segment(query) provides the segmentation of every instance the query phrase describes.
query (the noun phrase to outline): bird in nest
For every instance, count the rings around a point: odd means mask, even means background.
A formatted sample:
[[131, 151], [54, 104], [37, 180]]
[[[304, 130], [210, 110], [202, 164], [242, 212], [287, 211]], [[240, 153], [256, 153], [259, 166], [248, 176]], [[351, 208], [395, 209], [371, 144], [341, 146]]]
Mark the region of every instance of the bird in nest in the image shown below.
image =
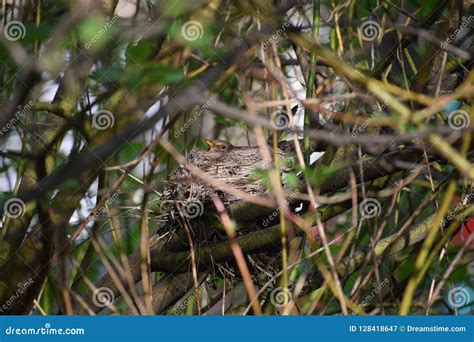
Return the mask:
[[[194, 233], [193, 240], [195, 244], [207, 244], [225, 240], [227, 238], [224, 232], [215, 229], [213, 222], [216, 212], [211, 195], [218, 196], [226, 208], [234, 203], [244, 199], [232, 192], [223, 191], [221, 187], [216, 186], [217, 180], [221, 184], [238, 189], [246, 195], [253, 195], [264, 194], [268, 189], [265, 180], [264, 173], [275, 167], [273, 160], [264, 161], [259, 146], [235, 146], [227, 141], [206, 139], [207, 150], [193, 148], [186, 156], [186, 164], [179, 166], [167, 183], [163, 192], [161, 203], [165, 205], [162, 209], [165, 213], [163, 220], [165, 224], [159, 228], [156, 235], [161, 242], [162, 248], [169, 250], [188, 250], [185, 230], [186, 222], [190, 222]], [[255, 269], [263, 270], [267, 274], [272, 269], [276, 270], [281, 258], [277, 258], [272, 254], [261, 253], [253, 255], [249, 260]], [[293, 161], [285, 146], [270, 153], [278, 158], [282, 177]], [[204, 182], [194, 174], [190, 164], [198, 168], [213, 180], [215, 184]], [[218, 268], [227, 272], [235, 273], [236, 266], [231, 262]], [[246, 234], [245, 229], [237, 231], [238, 235]]]
[[[226, 140], [215, 140], [205, 139], [207, 150], [193, 148], [186, 156], [187, 162], [195, 166], [221, 184], [225, 184], [249, 195], [263, 194], [268, 190], [262, 174], [275, 167], [273, 161], [264, 161], [259, 146], [235, 146]], [[163, 202], [171, 203], [185, 210], [187, 218], [196, 218], [203, 210], [205, 205], [210, 202], [210, 196], [211, 192], [218, 195], [226, 206], [243, 199], [236, 195], [217, 189], [210, 184], [206, 184], [196, 177], [186, 165], [180, 165], [168, 182], [163, 193]], [[280, 172], [285, 173], [291, 160], [283, 149], [278, 148], [276, 154], [280, 160]]]

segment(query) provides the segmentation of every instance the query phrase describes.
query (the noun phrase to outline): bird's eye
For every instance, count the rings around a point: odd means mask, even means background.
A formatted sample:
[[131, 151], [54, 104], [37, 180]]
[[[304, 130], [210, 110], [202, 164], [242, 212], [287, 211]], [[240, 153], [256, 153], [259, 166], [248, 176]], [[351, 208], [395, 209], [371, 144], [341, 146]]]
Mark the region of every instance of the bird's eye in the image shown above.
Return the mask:
[[223, 150], [227, 149], [226, 148], [226, 146], [224, 145], [220, 145], [220, 149]]

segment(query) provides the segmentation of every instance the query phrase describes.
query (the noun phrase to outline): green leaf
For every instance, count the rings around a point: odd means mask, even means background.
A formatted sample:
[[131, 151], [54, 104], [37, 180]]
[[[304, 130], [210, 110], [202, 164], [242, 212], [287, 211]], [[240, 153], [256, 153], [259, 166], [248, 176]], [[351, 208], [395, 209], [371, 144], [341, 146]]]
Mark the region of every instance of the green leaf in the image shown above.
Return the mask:
[[304, 170], [305, 174], [309, 177], [310, 181], [311, 184], [315, 185], [319, 185], [323, 183], [326, 179], [331, 176], [337, 171], [341, 169], [350, 164], [349, 162], [344, 162], [335, 166], [331, 166], [323, 167], [317, 170], [314, 170], [307, 168]]
[[117, 29], [114, 19], [108, 20], [102, 17], [91, 17], [80, 24], [78, 31], [79, 39], [83, 42], [86, 49], [99, 47], [105, 43], [110, 39]]
[[137, 67], [130, 66], [126, 69], [124, 77], [124, 80], [125, 84], [128, 89], [132, 91], [136, 91], [140, 89], [139, 86], [144, 84], [143, 83], [143, 73], [140, 71], [141, 69]]
[[110, 82], [117, 83], [121, 80], [122, 77], [124, 72], [122, 68], [116, 67], [112, 67], [108, 68], [103, 68], [99, 69], [96, 71], [91, 75], [91, 79], [96, 80], [94, 81], [99, 81], [102, 83], [106, 83]]
[[182, 70], [162, 65], [157, 65], [151, 71], [148, 75], [148, 79], [151, 83], [156, 84], [175, 84], [180, 82], [184, 79], [184, 75]]
[[291, 188], [297, 188], [299, 184], [299, 180], [296, 174], [290, 172], [285, 175], [285, 177], [284, 181], [286, 185], [287, 186]]
[[25, 37], [20, 41], [23, 43], [33, 43], [37, 40], [45, 40], [49, 39], [53, 31], [54, 27], [51, 22], [46, 22], [48, 23], [44, 23], [40, 24], [37, 28], [36, 24], [32, 23], [25, 23], [24, 25], [26, 29], [25, 31], [26, 33]]
[[78, 30], [78, 34], [80, 39], [84, 42], [86, 42], [92, 40], [100, 31], [105, 25], [105, 19], [100, 17], [91, 17], [81, 23]]
[[152, 53], [153, 51], [150, 42], [146, 41], [140, 41], [135, 45], [128, 47], [127, 50], [126, 54], [127, 64], [139, 64], [146, 60]]

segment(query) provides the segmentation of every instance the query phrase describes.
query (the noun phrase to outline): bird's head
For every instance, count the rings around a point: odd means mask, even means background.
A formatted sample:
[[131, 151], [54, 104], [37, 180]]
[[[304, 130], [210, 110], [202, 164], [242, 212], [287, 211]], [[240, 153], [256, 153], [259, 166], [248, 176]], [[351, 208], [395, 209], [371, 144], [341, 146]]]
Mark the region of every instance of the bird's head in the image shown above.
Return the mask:
[[216, 152], [220, 152], [232, 150], [234, 147], [232, 144], [226, 141], [217, 139], [218, 140], [215, 140], [205, 139], [205, 141], [208, 146], [208, 151]]

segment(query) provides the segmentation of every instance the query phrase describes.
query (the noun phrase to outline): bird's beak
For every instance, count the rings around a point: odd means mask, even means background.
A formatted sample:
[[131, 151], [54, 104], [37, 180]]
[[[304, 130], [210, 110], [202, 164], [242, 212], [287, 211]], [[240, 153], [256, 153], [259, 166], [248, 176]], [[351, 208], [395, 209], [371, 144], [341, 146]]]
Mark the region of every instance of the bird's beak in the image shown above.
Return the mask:
[[209, 139], [205, 139], [206, 144], [210, 147], [208, 148], [211, 148], [215, 146], [212, 140]]

